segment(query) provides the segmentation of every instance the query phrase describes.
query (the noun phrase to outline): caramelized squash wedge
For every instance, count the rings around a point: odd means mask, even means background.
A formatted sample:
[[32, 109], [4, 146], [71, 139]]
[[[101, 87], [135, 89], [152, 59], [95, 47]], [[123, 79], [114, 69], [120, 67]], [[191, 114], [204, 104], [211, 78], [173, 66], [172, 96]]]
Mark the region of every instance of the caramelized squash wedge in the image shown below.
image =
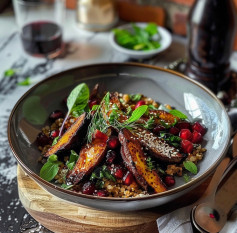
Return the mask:
[[75, 148], [81, 144], [87, 132], [87, 130], [90, 120], [86, 113], [84, 113], [79, 117], [78, 117], [74, 123], [62, 136], [55, 145], [54, 145], [48, 150], [44, 156], [47, 157], [48, 157], [53, 154], [55, 154], [59, 155], [67, 152]]
[[82, 180], [84, 176], [89, 175], [94, 169], [101, 161], [104, 157], [106, 153], [107, 149], [107, 145], [105, 141], [100, 139], [93, 139], [91, 143], [84, 145], [80, 152], [78, 160], [75, 166], [72, 171], [69, 171], [66, 178], [66, 183], [69, 185], [74, 184], [74, 185], [78, 183]]
[[135, 129], [131, 130], [131, 133], [138, 139], [142, 146], [146, 148], [152, 155], [162, 161], [169, 163], [180, 163], [183, 158], [183, 156], [178, 149], [171, 145], [166, 142], [165, 140], [158, 137], [156, 135], [149, 131], [143, 128], [137, 127]]
[[167, 123], [172, 124], [176, 123], [176, 122], [180, 121], [180, 118], [171, 114], [170, 113], [163, 110], [150, 110], [150, 115], [155, 117], [155, 122], [158, 123], [159, 123], [159, 120], [162, 120]]
[[152, 187], [156, 193], [158, 193], [166, 191], [167, 189], [166, 187], [157, 173], [153, 170], [149, 170], [149, 169], [146, 162], [146, 157], [143, 152], [141, 144], [139, 142], [133, 135], [130, 131], [126, 129], [122, 129], [119, 133], [119, 139], [122, 146], [121, 147], [121, 154], [124, 161], [125, 165], [129, 171], [133, 174], [139, 184], [146, 190], [147, 190], [148, 186]]

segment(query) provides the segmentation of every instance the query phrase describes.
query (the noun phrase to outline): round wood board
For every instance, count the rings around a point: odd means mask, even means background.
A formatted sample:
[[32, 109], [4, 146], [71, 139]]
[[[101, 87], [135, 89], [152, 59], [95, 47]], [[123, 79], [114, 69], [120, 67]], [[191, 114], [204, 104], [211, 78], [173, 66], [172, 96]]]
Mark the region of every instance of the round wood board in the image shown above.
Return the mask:
[[19, 197], [23, 205], [30, 215], [47, 228], [56, 233], [96, 233], [94, 232], [101, 233], [127, 233], [125, 232], [134, 233], [154, 233], [158, 232], [157, 228], [156, 219], [162, 215], [175, 209], [192, 203], [200, 197], [209, 182], [206, 182], [197, 188], [191, 193], [168, 204], [151, 209], [132, 212], [114, 212], [97, 210], [88, 207], [67, 202], [52, 195], [39, 186], [36, 182], [27, 175], [18, 164], [17, 174]]

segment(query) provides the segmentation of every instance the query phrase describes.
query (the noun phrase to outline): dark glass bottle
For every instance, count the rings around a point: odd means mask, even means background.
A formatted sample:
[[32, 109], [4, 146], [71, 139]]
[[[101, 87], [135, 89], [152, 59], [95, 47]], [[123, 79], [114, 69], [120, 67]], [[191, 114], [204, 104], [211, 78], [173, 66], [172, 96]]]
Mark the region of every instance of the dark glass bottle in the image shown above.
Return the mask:
[[236, 19], [236, 9], [233, 0], [196, 0], [190, 11], [188, 19], [188, 62], [186, 70], [186, 74], [190, 77], [197, 80], [216, 92], [224, 87], [228, 83], [230, 62], [230, 57], [233, 47], [235, 33]]

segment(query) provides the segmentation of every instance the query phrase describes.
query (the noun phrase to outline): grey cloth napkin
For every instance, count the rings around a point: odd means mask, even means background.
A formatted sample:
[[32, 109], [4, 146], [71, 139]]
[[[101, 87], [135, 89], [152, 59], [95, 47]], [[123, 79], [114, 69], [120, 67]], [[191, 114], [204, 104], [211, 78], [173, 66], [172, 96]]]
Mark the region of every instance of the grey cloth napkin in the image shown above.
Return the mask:
[[[191, 233], [192, 229], [190, 221], [190, 214], [192, 207], [193, 206], [186, 206], [188, 207], [181, 208], [176, 210], [157, 219], [157, 224], [159, 232], [160, 233]], [[237, 211], [233, 212], [230, 218], [227, 222], [223, 229], [222, 229], [220, 233], [237, 233]]]

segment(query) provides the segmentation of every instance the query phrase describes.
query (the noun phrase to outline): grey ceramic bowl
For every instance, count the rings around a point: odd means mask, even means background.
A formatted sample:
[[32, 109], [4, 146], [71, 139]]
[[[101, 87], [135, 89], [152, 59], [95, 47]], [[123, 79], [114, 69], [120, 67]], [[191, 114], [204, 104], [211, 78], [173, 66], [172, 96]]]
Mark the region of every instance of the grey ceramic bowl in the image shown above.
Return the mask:
[[[91, 65], [77, 68], [60, 73], [48, 78], [34, 86], [22, 96], [13, 109], [9, 120], [8, 133], [10, 145], [15, 156], [18, 162], [27, 173], [31, 177], [46, 190], [52, 194], [58, 197], [71, 202], [85, 205], [91, 207], [116, 211], [127, 211], [143, 209], [161, 205], [169, 202], [192, 190], [202, 182], [213, 172], [224, 156], [227, 150], [230, 137], [230, 125], [228, 116], [223, 106], [213, 93], [201, 85], [178, 73], [149, 65], [122, 63], [124, 64], [105, 64]], [[198, 165], [199, 172], [192, 179], [189, 183], [185, 183], [182, 178], [178, 179], [175, 187], [163, 193], [143, 197], [123, 199], [122, 198], [100, 197], [85, 195], [63, 189], [51, 183], [45, 181], [39, 177], [39, 173], [41, 166], [37, 161], [40, 155], [37, 147], [33, 144], [42, 127], [46, 124], [49, 113], [56, 109], [60, 109], [62, 101], [70, 92], [74, 86], [82, 82], [86, 82], [91, 89], [97, 82], [107, 90], [128, 93], [142, 93], [162, 103], [168, 103], [187, 114], [190, 120], [199, 119], [208, 129], [205, 139], [204, 145], [207, 149], [204, 159]]]

